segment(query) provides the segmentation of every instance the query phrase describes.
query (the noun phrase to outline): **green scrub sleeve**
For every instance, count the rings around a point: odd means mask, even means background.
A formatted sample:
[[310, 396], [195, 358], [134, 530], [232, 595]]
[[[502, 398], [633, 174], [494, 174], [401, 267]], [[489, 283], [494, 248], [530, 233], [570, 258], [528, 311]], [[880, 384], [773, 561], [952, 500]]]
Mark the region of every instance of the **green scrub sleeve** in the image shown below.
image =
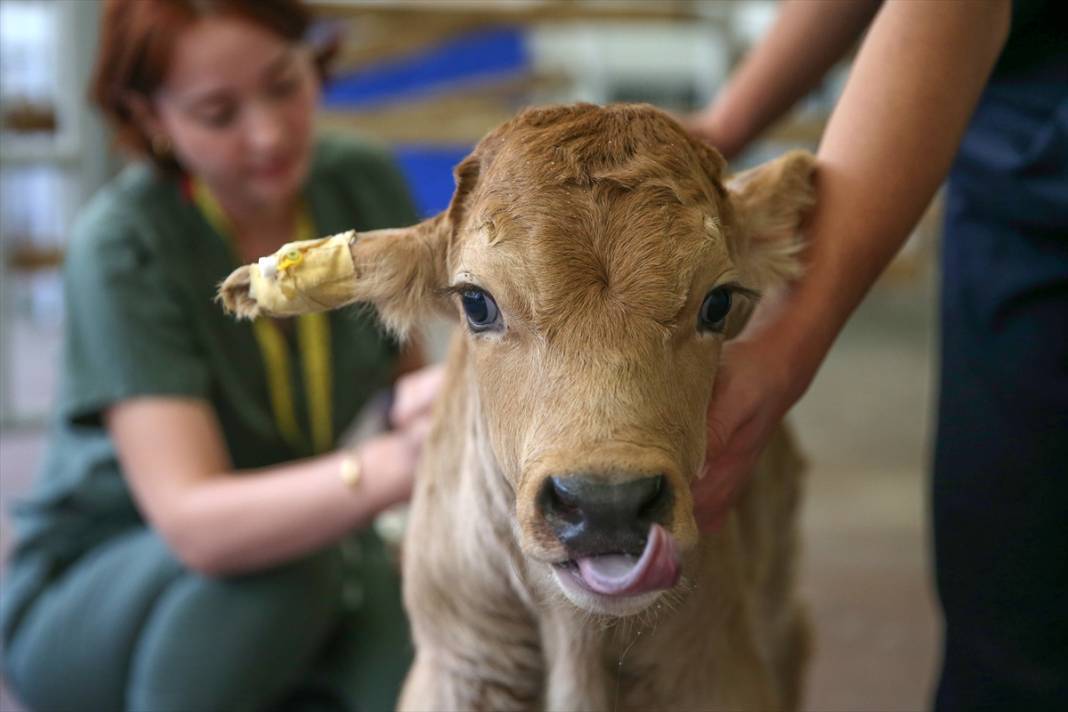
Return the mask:
[[66, 382], [60, 407], [68, 418], [79, 424], [99, 424], [102, 411], [116, 402], [138, 396], [208, 397], [209, 370], [188, 315], [195, 312], [182, 303], [183, 296], [168, 277], [164, 256], [135, 226], [121, 220], [90, 218], [76, 226], [65, 261], [64, 274], [66, 313]]

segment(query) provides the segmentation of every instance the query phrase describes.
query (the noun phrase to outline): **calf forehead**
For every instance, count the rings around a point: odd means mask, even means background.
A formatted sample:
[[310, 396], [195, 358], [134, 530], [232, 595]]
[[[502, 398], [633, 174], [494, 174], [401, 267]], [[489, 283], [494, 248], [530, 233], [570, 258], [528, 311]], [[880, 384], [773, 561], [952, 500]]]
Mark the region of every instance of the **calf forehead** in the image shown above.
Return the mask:
[[643, 320], [670, 327], [684, 305], [698, 272], [722, 270], [729, 264], [727, 246], [722, 231], [702, 207], [685, 205], [664, 196], [660, 189], [623, 189], [609, 185], [582, 189], [543, 191], [528, 196], [529, 203], [537, 208], [489, 210], [464, 251], [466, 264], [476, 273], [494, 279], [519, 294], [538, 328], [547, 328], [587, 316], [597, 318], [606, 316], [623, 321]]
[[718, 179], [723, 160], [718, 155], [689, 138], [678, 124], [659, 111], [648, 106], [622, 105], [603, 108], [589, 105], [529, 110], [501, 127], [482, 142], [476, 151], [491, 160], [486, 167], [501, 174], [505, 182], [523, 184], [588, 184], [599, 179], [614, 179], [633, 187], [652, 178], [678, 182], [674, 187], [682, 200], [698, 199], [709, 190], [708, 179]]
[[490, 135], [477, 147], [478, 183], [467, 199], [467, 238], [459, 251], [461, 262], [476, 266], [473, 273], [499, 275], [521, 291], [531, 313], [544, 321], [611, 307], [664, 324], [671, 322], [684, 301], [696, 268], [728, 260], [723, 226], [731, 221], [730, 208], [720, 181], [721, 159], [713, 152], [689, 139], [677, 124], [658, 111], [648, 106], [578, 106], [529, 110]]

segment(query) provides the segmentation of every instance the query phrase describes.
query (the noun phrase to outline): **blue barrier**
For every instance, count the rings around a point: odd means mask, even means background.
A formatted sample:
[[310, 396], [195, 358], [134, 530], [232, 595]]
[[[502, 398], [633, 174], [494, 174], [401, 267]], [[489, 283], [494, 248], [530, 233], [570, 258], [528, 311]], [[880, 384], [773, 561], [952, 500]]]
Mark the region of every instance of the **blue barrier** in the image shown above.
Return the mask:
[[[465, 85], [474, 85], [489, 78], [524, 72], [531, 63], [523, 32], [519, 28], [497, 27], [465, 33], [433, 47], [401, 57], [382, 61], [365, 67], [358, 72], [332, 78], [324, 89], [323, 104], [326, 109], [338, 111], [375, 108], [392, 102], [409, 101], [437, 92]], [[421, 216], [428, 217], [446, 208], [454, 189], [452, 170], [471, 150], [472, 146], [444, 146], [424, 144], [394, 146], [395, 156], [409, 184]]]
[[522, 72], [529, 67], [530, 59], [523, 32], [518, 28], [499, 27], [466, 33], [430, 48], [401, 57], [381, 61], [363, 68], [357, 72], [332, 78], [324, 89], [323, 103], [326, 108], [336, 110], [374, 107], [400, 100], [408, 100], [460, 84], [472, 84], [489, 77]]
[[425, 218], [437, 214], [447, 207], [454, 190], [453, 169], [471, 150], [473, 146], [399, 145], [394, 147], [394, 155], [408, 182], [421, 217]]

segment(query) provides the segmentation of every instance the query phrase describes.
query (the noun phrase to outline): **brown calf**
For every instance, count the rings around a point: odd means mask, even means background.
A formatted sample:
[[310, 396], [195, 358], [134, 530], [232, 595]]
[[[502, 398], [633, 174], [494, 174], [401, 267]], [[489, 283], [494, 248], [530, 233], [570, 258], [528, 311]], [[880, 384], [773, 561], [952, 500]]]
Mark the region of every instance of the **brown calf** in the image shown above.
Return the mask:
[[[675, 122], [650, 106], [577, 106], [531, 109], [487, 135], [456, 170], [457, 188], [448, 211], [411, 228], [342, 235], [326, 245], [342, 250], [345, 279], [261, 274], [244, 267], [223, 284], [223, 299], [239, 315], [284, 314], [356, 301], [372, 302], [390, 328], [402, 334], [434, 306], [454, 312], [464, 324], [449, 354], [445, 389], [420, 469], [406, 541], [405, 595], [418, 653], [400, 707], [415, 710], [796, 709], [808, 640], [803, 613], [795, 595], [796, 513], [801, 467], [785, 432], [777, 433], [729, 521], [717, 534], [698, 534], [689, 489], [706, 453], [705, 415], [723, 343], [741, 330], [759, 293], [796, 275], [798, 223], [814, 200], [811, 156], [796, 152], [725, 182], [719, 153], [689, 138]], [[285, 299], [268, 299], [271, 280], [290, 280]]]

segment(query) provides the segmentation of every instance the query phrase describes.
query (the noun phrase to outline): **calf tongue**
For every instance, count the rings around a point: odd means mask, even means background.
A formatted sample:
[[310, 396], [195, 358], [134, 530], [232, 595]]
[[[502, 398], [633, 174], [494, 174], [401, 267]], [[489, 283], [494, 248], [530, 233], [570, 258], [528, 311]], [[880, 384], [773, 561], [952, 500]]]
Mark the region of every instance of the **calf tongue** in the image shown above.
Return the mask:
[[677, 548], [674, 540], [668, 532], [657, 523], [651, 526], [642, 556], [637, 557], [622, 554], [602, 555], [577, 559], [580, 577], [587, 587], [597, 593], [610, 596], [622, 596], [635, 595], [655, 590], [671, 588], [677, 582], [680, 572]]

